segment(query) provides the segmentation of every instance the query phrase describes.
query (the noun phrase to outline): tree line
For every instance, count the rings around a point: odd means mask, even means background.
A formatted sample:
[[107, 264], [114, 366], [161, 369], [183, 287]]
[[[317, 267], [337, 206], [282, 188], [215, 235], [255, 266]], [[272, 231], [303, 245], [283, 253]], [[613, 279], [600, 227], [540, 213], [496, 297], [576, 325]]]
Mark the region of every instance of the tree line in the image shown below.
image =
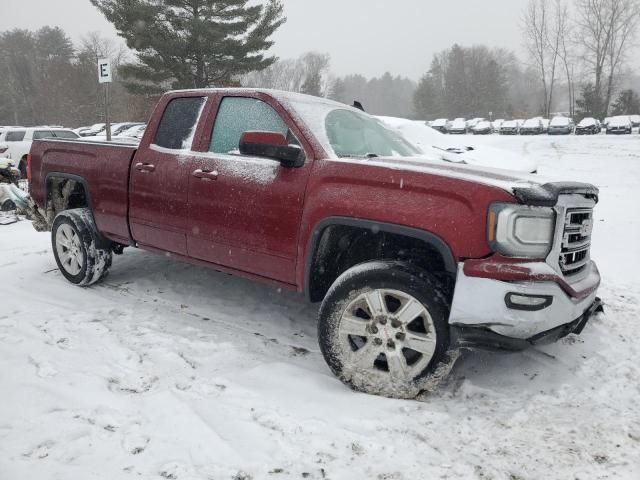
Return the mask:
[[[76, 47], [67, 34], [59, 27], [44, 27], [36, 31], [17, 29], [0, 33], [0, 125], [54, 125], [77, 126], [95, 123], [104, 120], [104, 90], [98, 85], [97, 62], [98, 57], [110, 57], [115, 69], [125, 61], [127, 54], [123, 48], [118, 48], [113, 41], [105, 39], [96, 34], [88, 34]], [[117, 80], [112, 84], [112, 118], [117, 119], [146, 119], [154, 99], [129, 93], [121, 82]]]
[[414, 106], [417, 117], [427, 119], [483, 116], [489, 118], [524, 116], [533, 110], [534, 101], [531, 91], [535, 82], [535, 77], [530, 69], [523, 68], [513, 52], [503, 49], [490, 49], [485, 46], [464, 47], [456, 44], [450, 48], [434, 55], [429, 71], [421, 78], [414, 95]]
[[[566, 106], [571, 115], [605, 117], [612, 113], [624, 114], [640, 112], [633, 111], [635, 92], [628, 90], [619, 93], [628, 61], [635, 49], [634, 41], [637, 35], [640, 22], [640, 0], [529, 0], [523, 18], [523, 33], [531, 64], [535, 68], [541, 90], [539, 100], [539, 111], [547, 116], [557, 103]], [[558, 93], [557, 84], [563, 81], [566, 87], [564, 94]], [[616, 91], [620, 95], [614, 102]]]

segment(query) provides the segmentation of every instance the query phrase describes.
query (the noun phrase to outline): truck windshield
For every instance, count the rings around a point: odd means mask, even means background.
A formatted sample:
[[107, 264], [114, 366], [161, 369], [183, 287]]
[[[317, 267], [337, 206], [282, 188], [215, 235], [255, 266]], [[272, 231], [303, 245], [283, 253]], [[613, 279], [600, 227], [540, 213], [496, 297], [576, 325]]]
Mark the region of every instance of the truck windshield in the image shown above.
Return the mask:
[[325, 127], [330, 144], [338, 157], [394, 156], [413, 156], [419, 152], [398, 134], [385, 128], [380, 122], [368, 116], [347, 109], [337, 109], [328, 113], [325, 122]]
[[375, 156], [407, 157], [421, 155], [420, 150], [400, 134], [385, 127], [381, 122], [367, 114], [340, 104], [336, 102], [321, 100], [309, 100], [303, 97], [296, 97], [290, 96], [281, 100], [289, 104], [292, 110], [299, 115], [304, 122], [314, 134], [331, 157], [338, 158], [363, 158]]

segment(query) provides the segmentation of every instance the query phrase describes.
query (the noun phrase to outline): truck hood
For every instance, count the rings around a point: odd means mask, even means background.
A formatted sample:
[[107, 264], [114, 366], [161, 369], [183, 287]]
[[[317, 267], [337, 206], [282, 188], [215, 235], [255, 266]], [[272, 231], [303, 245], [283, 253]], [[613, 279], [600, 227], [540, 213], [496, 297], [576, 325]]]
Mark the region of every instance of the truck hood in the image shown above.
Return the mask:
[[575, 182], [565, 182], [542, 176], [495, 168], [482, 167], [460, 164], [445, 164], [428, 157], [376, 157], [365, 159], [348, 158], [339, 160], [401, 171], [448, 177], [502, 189], [514, 196], [520, 203], [535, 206], [555, 206], [560, 194], [578, 194], [597, 200], [599, 191], [597, 187], [590, 184]]
[[[481, 144], [469, 138], [458, 138], [454, 139], [437, 131], [423, 123], [394, 117], [376, 117], [386, 126], [398, 131], [407, 139], [421, 150], [425, 156], [434, 156], [441, 160], [448, 162], [467, 164], [475, 166], [515, 170], [526, 173], [534, 173], [538, 168], [537, 163], [531, 159], [514, 153], [507, 150]], [[513, 128], [517, 130], [517, 125], [513, 121]]]

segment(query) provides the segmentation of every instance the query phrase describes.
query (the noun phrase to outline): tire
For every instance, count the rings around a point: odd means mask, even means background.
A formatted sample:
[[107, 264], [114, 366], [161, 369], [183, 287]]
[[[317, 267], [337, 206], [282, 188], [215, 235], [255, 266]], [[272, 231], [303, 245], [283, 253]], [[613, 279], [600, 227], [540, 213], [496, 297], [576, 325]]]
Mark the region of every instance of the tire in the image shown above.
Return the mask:
[[[440, 365], [445, 358], [450, 343], [448, 321], [449, 305], [438, 284], [427, 272], [407, 264], [393, 261], [374, 261], [355, 266], [341, 275], [330, 288], [320, 308], [318, 330], [320, 348], [327, 363], [334, 374], [344, 383], [356, 391], [396, 398], [414, 398], [432, 383]], [[377, 315], [372, 314], [372, 307], [377, 300]]]
[[20, 172], [21, 179], [26, 179], [27, 177], [27, 159], [25, 155], [20, 161], [18, 168]]
[[0, 211], [5, 212], [13, 211], [16, 210], [16, 206], [14, 202], [12, 200], [8, 199], [7, 198], [0, 206]]
[[105, 277], [112, 263], [112, 249], [99, 248], [95, 245], [101, 244], [90, 209], [73, 209], [62, 212], [56, 216], [52, 228], [52, 247], [57, 265], [64, 277], [73, 284], [84, 287], [92, 285]]

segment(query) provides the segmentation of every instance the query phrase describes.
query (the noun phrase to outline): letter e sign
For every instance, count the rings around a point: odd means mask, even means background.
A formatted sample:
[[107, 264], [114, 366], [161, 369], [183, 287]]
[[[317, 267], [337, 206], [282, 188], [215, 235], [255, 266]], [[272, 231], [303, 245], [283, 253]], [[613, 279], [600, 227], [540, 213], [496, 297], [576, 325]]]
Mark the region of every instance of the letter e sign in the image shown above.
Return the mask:
[[98, 59], [98, 77], [99, 83], [112, 83], [112, 76], [110, 60], [108, 59]]

